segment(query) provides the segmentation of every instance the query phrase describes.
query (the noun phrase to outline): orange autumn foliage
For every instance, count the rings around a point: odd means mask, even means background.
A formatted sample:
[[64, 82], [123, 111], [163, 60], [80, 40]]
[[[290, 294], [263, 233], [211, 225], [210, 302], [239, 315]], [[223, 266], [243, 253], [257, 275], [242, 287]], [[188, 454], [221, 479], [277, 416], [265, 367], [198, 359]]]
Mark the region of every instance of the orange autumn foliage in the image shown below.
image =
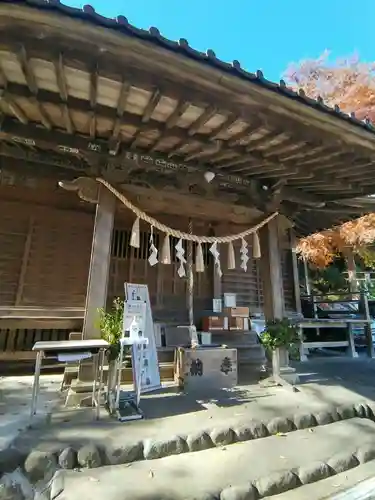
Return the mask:
[[[375, 63], [362, 63], [356, 55], [331, 62], [329, 58], [329, 52], [325, 51], [322, 56], [317, 59], [302, 61], [296, 64], [290, 64], [283, 76], [287, 84], [297, 90], [302, 89], [308, 97], [316, 99], [320, 97], [326, 105], [332, 107], [339, 106], [341, 111], [348, 113], [355, 113], [356, 117], [361, 120], [368, 119], [375, 125]], [[317, 267], [322, 268], [330, 264], [336, 256], [349, 246], [358, 251], [375, 241], [375, 214], [370, 214], [337, 227], [314, 234], [300, 240], [297, 250], [304, 258]]]
[[317, 59], [307, 60], [289, 65], [283, 76], [287, 84], [296, 89], [302, 89], [308, 97], [315, 99], [321, 97], [326, 105], [332, 107], [339, 106], [342, 111], [348, 113], [355, 113], [356, 117], [361, 120], [368, 119], [375, 124], [375, 63], [369, 63], [361, 62], [357, 55], [330, 62], [329, 57], [329, 52], [325, 51], [322, 56]]
[[345, 248], [350, 247], [357, 251], [375, 241], [375, 214], [371, 213], [355, 220], [347, 222], [337, 227], [313, 234], [299, 240], [297, 248], [297, 252], [308, 261], [316, 267], [323, 268], [330, 264], [338, 254], [343, 252]]

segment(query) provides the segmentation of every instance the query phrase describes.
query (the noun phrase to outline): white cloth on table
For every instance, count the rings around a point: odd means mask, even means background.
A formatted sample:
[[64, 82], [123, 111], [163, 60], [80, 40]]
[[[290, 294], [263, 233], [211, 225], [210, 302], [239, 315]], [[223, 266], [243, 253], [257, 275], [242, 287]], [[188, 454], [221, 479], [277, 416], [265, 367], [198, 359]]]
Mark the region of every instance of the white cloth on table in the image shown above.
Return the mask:
[[77, 353], [58, 353], [57, 357], [59, 362], [67, 362], [82, 361], [82, 360], [91, 358], [92, 356], [91, 352], [81, 352]]

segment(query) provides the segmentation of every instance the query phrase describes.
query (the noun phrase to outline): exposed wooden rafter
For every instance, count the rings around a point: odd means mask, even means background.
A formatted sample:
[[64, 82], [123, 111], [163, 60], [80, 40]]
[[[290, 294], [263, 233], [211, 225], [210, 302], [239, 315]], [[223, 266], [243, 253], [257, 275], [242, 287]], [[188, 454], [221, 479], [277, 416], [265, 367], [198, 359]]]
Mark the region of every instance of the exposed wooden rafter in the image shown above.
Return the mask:
[[55, 71], [57, 86], [59, 90], [59, 94], [61, 99], [62, 115], [66, 130], [70, 134], [74, 133], [74, 129], [69, 109], [67, 104], [68, 98], [68, 90], [65, 73], [63, 54], [59, 53], [58, 55], [53, 58], [53, 62]]
[[[119, 118], [117, 110], [106, 106], [97, 105], [94, 111], [91, 108], [90, 102], [73, 97], [69, 97], [66, 103], [60, 98], [62, 96], [49, 91], [40, 90], [38, 95], [39, 101], [43, 103], [62, 106], [67, 130], [73, 130], [72, 124], [67, 117], [68, 113], [63, 109], [66, 104], [70, 110], [85, 112], [92, 117], [95, 111], [97, 117], [98, 115], [115, 121], [114, 131], [114, 139], [118, 134], [122, 126], [128, 124], [140, 129], [144, 132], [148, 130], [158, 130], [160, 135], [158, 140], [160, 140], [166, 131], [166, 125], [151, 119], [150, 118], [146, 125], [142, 122], [142, 117], [123, 111], [121, 119]], [[237, 134], [228, 141], [227, 140], [226, 146], [232, 149], [241, 163], [247, 162], [254, 160], [264, 159], [260, 152], [253, 149], [258, 145], [261, 145], [267, 140], [263, 137], [250, 142], [248, 146], [243, 146], [237, 145], [240, 140], [248, 136], [253, 132], [249, 124], [245, 130]], [[189, 142], [189, 135], [180, 128], [177, 127], [168, 129], [170, 135], [179, 139], [179, 144], [173, 152], [171, 152], [171, 156], [175, 155], [182, 145]], [[27, 88], [14, 84], [9, 84], [8, 89], [9, 95], [15, 99], [19, 96], [30, 98], [30, 93]], [[194, 141], [202, 141], [202, 150], [209, 140], [206, 135], [203, 136], [196, 133], [194, 136]], [[238, 163], [236, 158], [234, 161], [229, 160], [224, 163], [223, 168], [232, 166]], [[139, 134], [135, 134], [133, 148], [137, 146], [137, 138], [139, 138]], [[319, 162], [319, 158], [309, 158], [310, 163]], [[114, 151], [118, 150], [118, 145], [113, 146], [111, 141], [110, 149]], [[279, 158], [267, 158], [271, 161], [279, 161]], [[251, 154], [246, 157], [249, 151], [251, 149]], [[151, 149], [155, 150], [155, 143]], [[215, 130], [213, 136], [217, 135]], [[328, 156], [332, 156], [331, 152]]]
[[38, 86], [37, 86], [32, 66], [30, 61], [28, 57], [26, 49], [24, 45], [20, 45], [22, 46], [16, 51], [17, 58], [19, 62], [21, 67], [28, 87], [31, 93], [36, 96], [38, 92]]

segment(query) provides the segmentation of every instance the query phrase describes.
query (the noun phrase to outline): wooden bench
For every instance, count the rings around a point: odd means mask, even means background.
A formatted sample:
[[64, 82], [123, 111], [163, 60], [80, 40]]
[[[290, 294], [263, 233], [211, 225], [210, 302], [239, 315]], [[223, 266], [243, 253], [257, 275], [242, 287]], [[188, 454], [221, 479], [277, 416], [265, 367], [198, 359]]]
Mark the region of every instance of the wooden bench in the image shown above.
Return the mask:
[[[353, 326], [362, 326], [371, 329], [372, 320], [369, 314], [367, 295], [357, 293], [349, 294], [349, 293], [344, 295], [353, 297], [350, 299], [345, 298], [332, 301], [326, 298], [328, 296], [309, 296], [308, 298], [312, 301], [315, 318], [305, 318], [298, 321], [299, 332], [300, 336], [300, 357], [301, 361], [307, 361], [307, 354], [310, 349], [327, 348], [346, 347], [350, 356], [354, 358], [358, 357], [355, 347], [353, 333]], [[323, 328], [330, 328], [345, 329], [347, 336], [346, 340], [334, 341], [322, 341], [304, 342], [303, 329], [315, 329], [318, 331]], [[341, 304], [349, 304], [356, 307], [343, 308], [342, 310], [329, 307], [322, 311], [331, 316], [326, 318], [319, 318], [319, 306], [324, 304], [330, 305]], [[372, 339], [370, 339], [370, 356], [373, 352]]]

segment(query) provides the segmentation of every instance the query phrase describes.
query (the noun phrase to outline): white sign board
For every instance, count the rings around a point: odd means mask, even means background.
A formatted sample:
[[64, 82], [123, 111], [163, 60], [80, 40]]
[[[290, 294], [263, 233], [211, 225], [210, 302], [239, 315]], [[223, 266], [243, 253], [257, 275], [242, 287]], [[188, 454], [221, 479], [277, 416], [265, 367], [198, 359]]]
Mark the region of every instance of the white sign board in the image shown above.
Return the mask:
[[222, 313], [222, 300], [220, 299], [213, 299], [213, 312], [216, 313]]
[[224, 293], [224, 306], [227, 308], [235, 308], [236, 306], [236, 294], [234, 293]]
[[125, 301], [124, 309], [123, 328], [123, 336], [128, 339], [131, 343], [135, 343], [144, 337], [145, 326], [146, 310], [146, 303], [141, 301]]
[[[145, 304], [145, 313], [144, 336], [148, 341], [148, 345], [138, 346], [139, 349], [143, 348], [142, 358], [147, 365], [147, 376], [142, 377], [140, 391], [143, 393], [158, 389], [161, 387], [160, 375], [158, 361], [153, 322], [151, 307], [148, 289], [148, 285], [125, 283], [125, 295], [127, 300], [131, 303], [139, 302]], [[132, 363], [138, 364], [134, 358]]]

